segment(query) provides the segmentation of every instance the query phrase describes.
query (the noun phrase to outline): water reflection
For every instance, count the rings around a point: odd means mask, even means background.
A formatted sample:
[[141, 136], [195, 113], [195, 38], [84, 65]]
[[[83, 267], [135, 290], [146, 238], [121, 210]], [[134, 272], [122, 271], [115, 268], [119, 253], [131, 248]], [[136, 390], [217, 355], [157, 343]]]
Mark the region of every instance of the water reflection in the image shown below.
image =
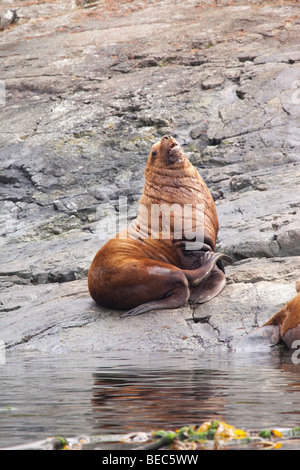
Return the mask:
[[97, 426], [120, 432], [121, 429], [134, 430], [156, 429], [175, 429], [183, 425], [200, 424], [206, 420], [215, 419], [224, 420], [235, 426], [251, 429], [260, 429], [266, 427], [299, 426], [298, 414], [300, 407], [299, 383], [292, 380], [292, 374], [299, 374], [300, 368], [290, 362], [290, 352], [273, 351], [262, 357], [261, 353], [250, 357], [232, 353], [224, 354], [208, 353], [198, 356], [181, 357], [169, 359], [166, 363], [152, 360], [146, 369], [144, 360], [142, 368], [131, 365], [103, 373], [103, 369], [94, 374], [94, 382], [92, 403]]
[[128, 430], [145, 430], [145, 424], [148, 429], [173, 429], [189, 423], [199, 423], [208, 418], [219, 419], [224, 411], [224, 400], [222, 396], [222, 384], [217, 391], [213, 389], [213, 379], [201, 371], [175, 371], [171, 374], [167, 371], [155, 371], [147, 373], [137, 370], [134, 372], [119, 376], [105, 375], [101, 372], [93, 374], [95, 378], [92, 403], [99, 429], [103, 426], [107, 429], [119, 431], [123, 429]]
[[15, 445], [55, 435], [74, 436], [80, 434], [121, 433], [131, 431], [151, 431], [157, 429], [175, 429], [185, 425], [198, 424], [211, 419], [223, 420], [237, 427], [252, 430], [267, 428], [300, 426], [300, 366], [292, 364], [290, 351], [273, 350], [266, 353], [247, 355], [225, 352], [210, 352], [180, 355], [158, 354], [106, 354], [102, 356], [79, 354], [44, 356], [39, 353], [8, 353], [6, 364], [1, 364], [0, 421], [0, 447]]

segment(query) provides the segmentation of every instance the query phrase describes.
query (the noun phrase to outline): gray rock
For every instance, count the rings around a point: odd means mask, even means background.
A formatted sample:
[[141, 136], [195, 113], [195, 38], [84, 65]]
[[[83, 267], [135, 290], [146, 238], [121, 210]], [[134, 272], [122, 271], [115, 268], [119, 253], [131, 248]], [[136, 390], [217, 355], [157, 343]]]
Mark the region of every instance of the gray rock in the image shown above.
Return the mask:
[[[8, 0], [0, 8], [1, 28], [4, 12], [16, 10], [17, 19], [0, 33], [1, 94], [0, 161], [0, 247], [1, 255], [0, 282], [1, 338], [10, 349], [35, 349], [43, 351], [99, 351], [118, 350], [195, 351], [207, 348], [230, 348], [236, 339], [263, 323], [295, 295], [295, 281], [300, 278], [299, 129], [300, 84], [299, 79], [299, 4], [275, 2], [271, 9], [260, 0], [231, 5], [225, 0], [205, 3], [215, 8], [200, 8], [197, 1], [180, 2], [147, 0], [119, 3], [119, 10], [108, 8], [107, 2], [66, 2], [15, 5]], [[135, 216], [144, 181], [145, 162], [152, 146], [166, 132], [175, 136], [212, 191], [223, 193], [216, 202], [220, 225], [217, 249], [232, 256], [236, 263], [226, 269], [228, 281], [225, 290], [209, 303], [150, 313], [131, 319], [120, 319], [120, 313], [97, 307], [89, 297], [86, 279], [89, 266], [98, 248], [119, 229], [120, 200], [126, 201], [130, 221]]]
[[0, 11], [0, 30], [4, 28], [9, 26], [16, 21], [17, 17], [17, 15], [16, 10], [10, 9], [6, 10], [7, 11], [4, 10]]

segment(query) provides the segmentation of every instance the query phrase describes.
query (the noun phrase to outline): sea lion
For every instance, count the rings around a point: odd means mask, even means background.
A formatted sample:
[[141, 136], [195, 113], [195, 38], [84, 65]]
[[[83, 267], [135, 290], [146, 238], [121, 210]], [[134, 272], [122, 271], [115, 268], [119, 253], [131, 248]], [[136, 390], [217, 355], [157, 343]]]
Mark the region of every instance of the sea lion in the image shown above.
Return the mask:
[[[208, 301], [219, 293], [226, 284], [222, 260], [232, 262], [226, 254], [214, 253], [219, 225], [214, 200], [201, 176], [185, 155], [181, 147], [173, 137], [166, 135], [153, 146], [146, 163], [144, 189], [140, 199], [137, 218], [127, 229], [120, 232], [106, 243], [96, 254], [91, 264], [88, 275], [88, 285], [91, 297], [101, 306], [128, 311], [121, 317], [141, 314], [151, 310], [181, 307], [191, 301], [201, 303]], [[169, 221], [165, 223], [162, 208], [169, 210]], [[202, 224], [198, 224], [199, 214], [203, 216]], [[188, 228], [182, 231], [182, 225]]]
[[236, 349], [254, 349], [261, 346], [273, 346], [281, 342], [285, 343], [289, 349], [293, 349], [293, 342], [296, 340], [300, 340], [300, 280], [296, 282], [296, 291], [299, 293], [288, 302], [263, 325], [261, 327], [257, 328], [250, 333], [239, 340], [236, 346]]

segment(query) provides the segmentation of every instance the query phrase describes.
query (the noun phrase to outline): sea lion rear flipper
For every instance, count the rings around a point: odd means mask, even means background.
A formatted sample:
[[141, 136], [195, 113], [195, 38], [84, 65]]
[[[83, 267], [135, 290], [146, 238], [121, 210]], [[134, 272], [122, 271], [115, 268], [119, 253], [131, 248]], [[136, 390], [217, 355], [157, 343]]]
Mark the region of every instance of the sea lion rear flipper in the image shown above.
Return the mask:
[[254, 350], [265, 349], [272, 346], [277, 345], [280, 341], [280, 329], [278, 325], [262, 325], [264, 326], [255, 329], [251, 332], [243, 337], [234, 345], [233, 349], [237, 351], [246, 350]]
[[164, 309], [177, 308], [184, 305], [188, 303], [189, 291], [186, 280], [185, 279], [186, 284], [179, 285], [168, 292], [165, 295], [162, 299], [155, 300], [147, 302], [136, 307], [128, 311], [121, 315], [121, 318], [135, 316], [145, 313], [152, 310], [159, 310]]
[[151, 303], [151, 302], [149, 303], [140, 305], [122, 314], [120, 317], [121, 318], [136, 316], [147, 312], [154, 309], [155, 308], [150, 305]]

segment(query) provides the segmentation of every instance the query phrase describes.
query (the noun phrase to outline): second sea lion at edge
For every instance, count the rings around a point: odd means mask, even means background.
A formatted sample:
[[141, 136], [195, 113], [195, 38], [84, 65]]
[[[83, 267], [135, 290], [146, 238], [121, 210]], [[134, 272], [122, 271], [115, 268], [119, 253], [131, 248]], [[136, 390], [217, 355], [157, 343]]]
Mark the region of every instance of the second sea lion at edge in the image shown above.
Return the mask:
[[[300, 340], [300, 280], [296, 282], [296, 291], [299, 293], [288, 302], [263, 325], [255, 329], [251, 332], [240, 339], [234, 348], [240, 350], [245, 349], [256, 349], [267, 346], [271, 347], [281, 342], [285, 343], [289, 349], [293, 349], [293, 343]], [[296, 346], [300, 346], [298, 342]]]
[[[204, 181], [185, 155], [181, 147], [173, 137], [166, 135], [153, 146], [147, 161], [145, 171], [145, 184], [141, 198], [137, 217], [131, 225], [111, 239], [97, 252], [91, 264], [88, 275], [88, 285], [91, 296], [99, 305], [113, 309], [128, 310], [122, 317], [142, 314], [151, 310], [182, 307], [190, 301], [200, 303], [206, 302], [219, 294], [226, 284], [222, 260], [232, 263], [226, 254], [215, 253], [216, 242], [219, 225], [214, 200]], [[166, 226], [161, 211], [162, 207], [170, 209], [168, 222]], [[153, 224], [153, 212], [159, 214]], [[202, 224], [199, 225], [199, 213], [202, 217]], [[182, 225], [189, 228], [182, 231]]]

